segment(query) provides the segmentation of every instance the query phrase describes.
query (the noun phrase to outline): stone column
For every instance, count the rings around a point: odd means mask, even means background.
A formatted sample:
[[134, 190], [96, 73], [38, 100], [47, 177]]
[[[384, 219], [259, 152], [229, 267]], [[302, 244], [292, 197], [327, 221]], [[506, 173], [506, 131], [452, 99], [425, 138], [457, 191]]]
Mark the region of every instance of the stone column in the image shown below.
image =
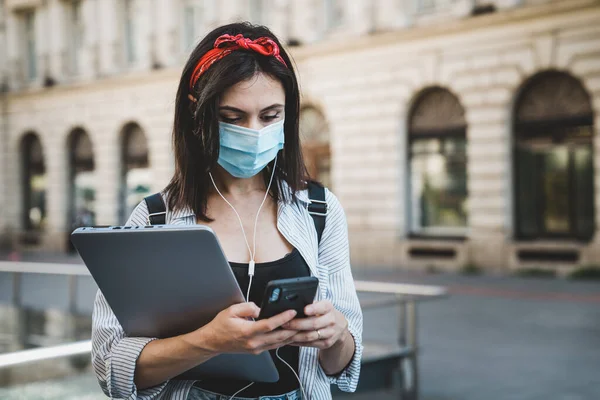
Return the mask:
[[[12, 244], [17, 245], [17, 235], [22, 229], [23, 195], [22, 180], [21, 155], [20, 146], [23, 132], [17, 131], [14, 118], [11, 118], [4, 122], [7, 124], [7, 140], [4, 144], [6, 151], [4, 154], [5, 160], [6, 172], [4, 176], [4, 182], [3, 191], [7, 197], [7, 201], [1, 205], [4, 210], [4, 215], [9, 236], [12, 237]], [[11, 105], [11, 100], [9, 100], [8, 107], [10, 113]]]
[[455, 83], [458, 88], [460, 99], [466, 111], [467, 127], [467, 168], [469, 224], [470, 229], [469, 238], [470, 263], [489, 269], [500, 269], [508, 266], [507, 242], [512, 235], [512, 152], [512, 140], [509, 108], [512, 97], [511, 86], [520, 79], [516, 70], [512, 70], [514, 75], [509, 81], [503, 81], [506, 76], [498, 75], [507, 71], [494, 70], [495, 59], [477, 61], [480, 63], [487, 62], [489, 67], [466, 71]]

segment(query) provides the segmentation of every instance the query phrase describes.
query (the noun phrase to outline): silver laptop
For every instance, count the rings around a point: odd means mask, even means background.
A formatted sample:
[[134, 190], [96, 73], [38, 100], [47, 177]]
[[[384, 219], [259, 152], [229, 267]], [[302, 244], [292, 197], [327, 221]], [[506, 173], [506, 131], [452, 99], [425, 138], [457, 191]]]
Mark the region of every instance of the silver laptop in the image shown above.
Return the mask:
[[[139, 227], [119, 226], [98, 228], [92, 227], [79, 228], [72, 233], [71, 240], [126, 333], [130, 337], [151, 337], [166, 338], [190, 332], [208, 323], [223, 309], [245, 300], [216, 236], [210, 228], [200, 225], [184, 226], [156, 225]], [[268, 351], [259, 355], [243, 354], [222, 354], [207, 361], [175, 378], [180, 379], [200, 380], [210, 378], [227, 378], [261, 382], [275, 382], [280, 378]]]

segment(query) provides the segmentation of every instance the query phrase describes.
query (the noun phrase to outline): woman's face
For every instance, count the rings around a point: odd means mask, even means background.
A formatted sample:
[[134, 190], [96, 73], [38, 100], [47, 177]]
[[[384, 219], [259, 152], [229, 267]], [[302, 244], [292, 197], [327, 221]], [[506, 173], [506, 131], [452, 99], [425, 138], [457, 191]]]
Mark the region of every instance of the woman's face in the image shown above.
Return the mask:
[[253, 78], [240, 82], [226, 90], [221, 98], [219, 105], [219, 120], [228, 123], [252, 129], [258, 130], [283, 119], [285, 115], [285, 92], [281, 83], [277, 80], [264, 73], [259, 72]]

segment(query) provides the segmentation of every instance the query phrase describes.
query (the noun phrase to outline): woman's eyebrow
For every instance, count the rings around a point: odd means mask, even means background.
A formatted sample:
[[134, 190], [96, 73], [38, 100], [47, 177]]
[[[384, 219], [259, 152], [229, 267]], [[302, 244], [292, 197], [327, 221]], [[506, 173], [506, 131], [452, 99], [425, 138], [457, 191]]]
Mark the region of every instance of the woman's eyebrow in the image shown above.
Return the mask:
[[[239, 113], [246, 114], [246, 111], [239, 109], [235, 107], [225, 105], [220, 107], [219, 106], [219, 110], [226, 111], [230, 111]], [[282, 108], [285, 106], [282, 104], [277, 103], [272, 105], [271, 105], [262, 109], [261, 112], [268, 111], [274, 109]]]
[[267, 111], [270, 110], [279, 108], [283, 108], [284, 106], [284, 105], [277, 103], [272, 105], [271, 105], [261, 110], [261, 112]]
[[239, 113], [241, 113], [245, 114], [246, 112], [240, 109], [230, 106], [222, 106], [218, 108], [220, 109], [219, 110], [227, 111], [231, 111]]

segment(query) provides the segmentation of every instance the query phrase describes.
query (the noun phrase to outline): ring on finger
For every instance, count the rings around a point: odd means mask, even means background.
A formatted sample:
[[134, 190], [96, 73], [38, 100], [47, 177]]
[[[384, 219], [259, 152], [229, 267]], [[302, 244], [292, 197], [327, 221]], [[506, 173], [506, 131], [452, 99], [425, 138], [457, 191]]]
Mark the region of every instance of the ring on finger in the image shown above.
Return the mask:
[[318, 336], [317, 340], [321, 340], [321, 334], [319, 330], [317, 329], [315, 330]]

